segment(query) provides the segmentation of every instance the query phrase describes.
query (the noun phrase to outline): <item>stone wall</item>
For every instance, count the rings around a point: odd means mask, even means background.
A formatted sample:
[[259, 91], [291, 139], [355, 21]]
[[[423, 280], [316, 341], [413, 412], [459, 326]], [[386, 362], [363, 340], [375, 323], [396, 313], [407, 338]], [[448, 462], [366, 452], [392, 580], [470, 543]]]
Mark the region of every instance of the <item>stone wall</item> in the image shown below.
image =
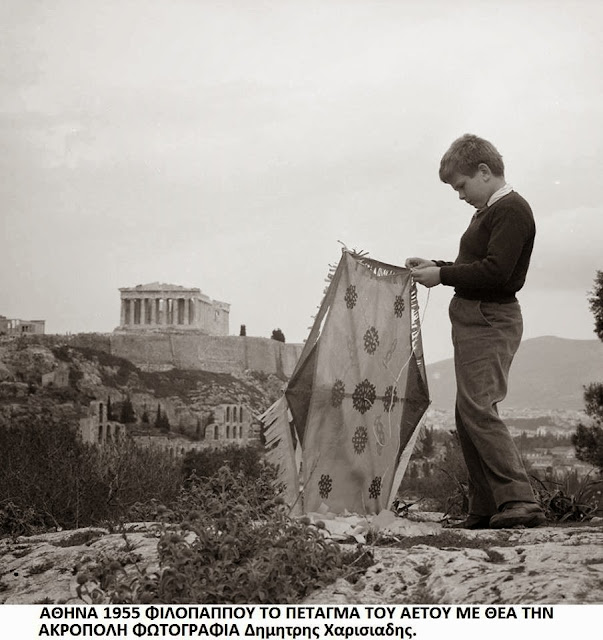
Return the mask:
[[87, 417], [80, 418], [79, 425], [79, 431], [83, 442], [90, 444], [97, 444], [101, 445], [123, 439], [126, 434], [126, 429], [124, 425], [117, 422], [108, 420], [106, 402], [95, 400], [90, 403]]
[[283, 343], [267, 338], [232, 336], [209, 336], [198, 333], [182, 332], [150, 333], [142, 334], [117, 332], [110, 335], [110, 351], [113, 355], [126, 358], [138, 366], [151, 370], [163, 368], [167, 365], [186, 370], [204, 370], [225, 373], [237, 373], [249, 369], [290, 377], [304, 345]]

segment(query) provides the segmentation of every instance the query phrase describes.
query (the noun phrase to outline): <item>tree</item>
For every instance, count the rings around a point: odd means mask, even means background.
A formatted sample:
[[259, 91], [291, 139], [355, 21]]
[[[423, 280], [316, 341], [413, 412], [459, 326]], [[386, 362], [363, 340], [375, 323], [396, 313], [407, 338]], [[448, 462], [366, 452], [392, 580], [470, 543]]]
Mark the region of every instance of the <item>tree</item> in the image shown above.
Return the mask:
[[161, 411], [161, 407], [162, 406], [158, 405], [157, 409], [156, 420], [155, 418], [154, 426], [164, 432], [170, 431], [171, 426], [168, 417], [166, 413]]
[[591, 383], [585, 387], [584, 396], [586, 414], [592, 419], [592, 423], [587, 425], [580, 423], [577, 426], [575, 434], [572, 435], [572, 443], [576, 451], [576, 457], [580, 460], [589, 463], [603, 471], [603, 383]]
[[133, 406], [129, 396], [125, 396], [127, 397], [121, 402], [120, 422], [124, 424], [130, 424], [135, 422], [136, 418]]
[[600, 340], [603, 341], [603, 271], [597, 271], [597, 273], [594, 286], [591, 292], [588, 300], [590, 309], [594, 316], [595, 320], [595, 328], [594, 330]]
[[170, 431], [171, 427], [171, 425], [168, 417], [166, 413], [162, 413], [161, 419], [159, 427], [161, 431], [168, 432]]
[[281, 329], [277, 328], [272, 331], [271, 339], [285, 343], [285, 337]]
[[576, 452], [576, 457], [580, 460], [592, 465], [603, 471], [603, 429], [601, 424], [586, 425], [579, 423], [572, 437], [572, 442]]
[[[576, 451], [576, 457], [580, 460], [593, 465], [603, 472], [603, 383], [593, 382], [586, 386], [584, 392], [585, 412], [592, 419], [590, 424], [579, 423], [572, 437], [572, 443]], [[595, 319], [595, 332], [603, 343], [603, 271], [597, 271], [594, 288], [590, 293], [589, 305]]]
[[433, 428], [427, 427], [424, 431], [420, 442], [420, 446], [419, 453], [420, 457], [427, 458], [431, 457], [434, 453], [435, 449]]

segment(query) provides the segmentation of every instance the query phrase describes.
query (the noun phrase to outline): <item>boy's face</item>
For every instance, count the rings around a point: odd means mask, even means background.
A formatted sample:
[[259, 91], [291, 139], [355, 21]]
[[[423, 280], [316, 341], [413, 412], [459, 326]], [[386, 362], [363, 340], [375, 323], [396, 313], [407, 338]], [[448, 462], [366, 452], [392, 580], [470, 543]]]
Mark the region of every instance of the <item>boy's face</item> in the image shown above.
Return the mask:
[[489, 172], [479, 169], [473, 177], [458, 173], [455, 173], [450, 181], [452, 188], [459, 194], [459, 198], [478, 209], [485, 207], [492, 193], [496, 190], [493, 186]]

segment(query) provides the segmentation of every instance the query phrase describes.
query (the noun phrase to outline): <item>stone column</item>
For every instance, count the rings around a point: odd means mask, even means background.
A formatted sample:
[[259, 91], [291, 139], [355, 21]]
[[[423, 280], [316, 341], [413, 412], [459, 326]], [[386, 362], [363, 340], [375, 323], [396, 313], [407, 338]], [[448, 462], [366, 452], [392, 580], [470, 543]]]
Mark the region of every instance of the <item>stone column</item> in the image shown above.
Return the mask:
[[126, 303], [125, 299], [121, 299], [120, 320], [120, 326], [124, 326], [126, 322]]
[[155, 326], [156, 322], [156, 300], [154, 297], [150, 299], [150, 324]]
[[189, 301], [190, 309], [190, 322], [192, 326], [196, 326], [197, 319], [196, 318], [196, 313], [197, 305], [196, 300], [193, 296]]
[[129, 326], [134, 325], [135, 321], [135, 300], [134, 298], [130, 298], [128, 302], [129, 302], [130, 311], [129, 318]]

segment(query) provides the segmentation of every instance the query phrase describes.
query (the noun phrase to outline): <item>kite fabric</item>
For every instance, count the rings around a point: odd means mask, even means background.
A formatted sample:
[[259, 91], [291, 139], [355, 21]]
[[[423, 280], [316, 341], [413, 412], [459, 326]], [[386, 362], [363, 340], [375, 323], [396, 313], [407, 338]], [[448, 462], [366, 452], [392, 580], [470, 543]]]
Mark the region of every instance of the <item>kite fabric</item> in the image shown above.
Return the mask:
[[279, 465], [280, 479], [286, 487], [286, 497], [294, 513], [322, 511], [370, 514], [389, 508], [395, 497], [417, 437], [419, 424], [429, 404], [429, 397], [423, 355], [416, 288], [408, 269], [382, 263], [344, 249], [296, 367], [283, 395], [263, 416], [269, 460]]

